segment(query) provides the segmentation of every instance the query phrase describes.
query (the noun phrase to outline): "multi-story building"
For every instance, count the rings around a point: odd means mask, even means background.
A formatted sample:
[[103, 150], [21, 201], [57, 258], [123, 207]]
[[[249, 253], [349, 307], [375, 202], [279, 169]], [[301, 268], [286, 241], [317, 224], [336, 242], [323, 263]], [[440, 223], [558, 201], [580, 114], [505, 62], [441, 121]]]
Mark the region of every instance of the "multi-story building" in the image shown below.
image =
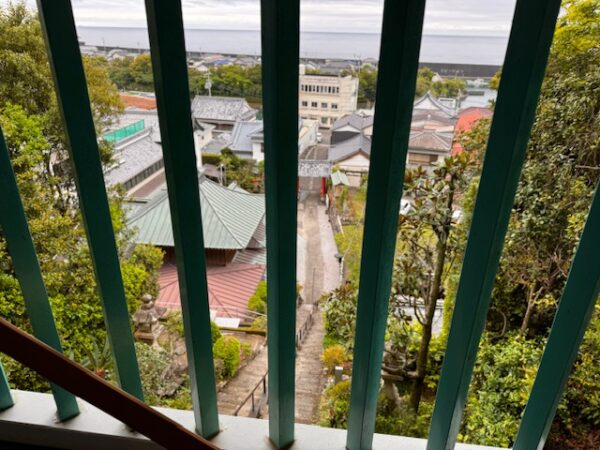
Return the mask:
[[350, 114], [357, 109], [358, 85], [358, 78], [350, 76], [324, 75], [320, 74], [318, 75], [306, 74], [302, 64], [300, 68], [299, 91], [299, 114], [301, 118], [317, 120], [321, 127], [328, 128], [339, 118], [345, 115]]

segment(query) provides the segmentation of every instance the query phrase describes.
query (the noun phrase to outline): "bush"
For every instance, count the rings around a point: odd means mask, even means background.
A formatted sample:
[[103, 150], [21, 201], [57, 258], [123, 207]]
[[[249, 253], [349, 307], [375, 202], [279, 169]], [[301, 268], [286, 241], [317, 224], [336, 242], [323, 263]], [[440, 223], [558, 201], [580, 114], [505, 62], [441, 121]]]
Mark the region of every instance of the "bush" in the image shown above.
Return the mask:
[[349, 408], [351, 385], [350, 379], [331, 386], [326, 389], [321, 400], [320, 411], [319, 425], [334, 428], [347, 428], [347, 419]]
[[266, 331], [267, 329], [267, 317], [265, 316], [258, 316], [252, 323], [251, 329], [252, 328], [258, 330], [262, 330]]
[[136, 342], [135, 346], [143, 389], [146, 400], [149, 404], [158, 404], [158, 398], [162, 396], [161, 392], [166, 388], [169, 382], [165, 377], [165, 373], [170, 364], [169, 357], [166, 351], [160, 348], [155, 348], [143, 343]]
[[346, 349], [351, 350], [354, 344], [355, 323], [358, 291], [353, 284], [349, 283], [341, 287], [324, 295], [320, 301], [322, 307], [324, 319], [324, 326], [326, 334], [325, 339], [325, 343], [329, 345], [338, 344], [343, 345]]
[[50, 385], [47, 380], [42, 377], [36, 372], [23, 365], [17, 361], [5, 355], [1, 355], [0, 361], [3, 365], [7, 378], [12, 389], [16, 389], [39, 392], [50, 392]]
[[[423, 437], [427, 435], [434, 403], [423, 401], [418, 416], [408, 409], [399, 410], [393, 402], [381, 393], [378, 400], [375, 428], [375, 432], [380, 433]], [[351, 389], [351, 380], [346, 380], [331, 386], [326, 389], [321, 399], [319, 425], [334, 428], [347, 428], [347, 420], [349, 408]]]
[[202, 162], [205, 164], [209, 164], [217, 166], [221, 163], [221, 154], [203, 153], [202, 156]]
[[262, 314], [266, 314], [267, 308], [267, 287], [265, 281], [260, 281], [254, 294], [250, 298], [247, 305], [248, 309], [255, 312]]
[[211, 341], [213, 346], [222, 336], [222, 335], [218, 326], [215, 322], [211, 321], [210, 323], [211, 329]]
[[526, 405], [539, 363], [544, 343], [539, 339], [526, 339], [517, 332], [512, 332], [503, 339], [493, 343], [487, 336], [481, 341], [478, 358], [474, 369], [470, 392], [465, 411], [464, 427], [462, 441], [492, 446], [510, 447], [519, 427], [521, 414]]
[[335, 344], [325, 349], [321, 356], [321, 360], [327, 368], [329, 373], [333, 373], [336, 366], [338, 366], [342, 364], [350, 359], [350, 357], [343, 346], [339, 344]]
[[253, 354], [252, 347], [249, 343], [245, 342], [241, 342], [241, 353], [244, 360], [249, 359]]
[[215, 360], [219, 359], [223, 361], [223, 367], [217, 374], [220, 379], [229, 379], [235, 376], [240, 366], [240, 361], [241, 345], [239, 340], [231, 336], [221, 336], [215, 343], [213, 347], [213, 352]]

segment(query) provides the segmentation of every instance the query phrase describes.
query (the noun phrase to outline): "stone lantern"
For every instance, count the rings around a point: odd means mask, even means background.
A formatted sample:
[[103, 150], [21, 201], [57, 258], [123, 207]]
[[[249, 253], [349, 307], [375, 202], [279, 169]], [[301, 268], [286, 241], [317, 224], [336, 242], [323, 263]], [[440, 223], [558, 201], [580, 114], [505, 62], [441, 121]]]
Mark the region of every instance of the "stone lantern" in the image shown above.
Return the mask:
[[151, 295], [145, 294], [142, 298], [142, 306], [133, 314], [133, 320], [135, 327], [134, 337], [142, 342], [152, 345], [157, 344], [157, 339], [164, 330], [164, 326], [159, 321], [160, 316], [155, 306], [155, 303]]

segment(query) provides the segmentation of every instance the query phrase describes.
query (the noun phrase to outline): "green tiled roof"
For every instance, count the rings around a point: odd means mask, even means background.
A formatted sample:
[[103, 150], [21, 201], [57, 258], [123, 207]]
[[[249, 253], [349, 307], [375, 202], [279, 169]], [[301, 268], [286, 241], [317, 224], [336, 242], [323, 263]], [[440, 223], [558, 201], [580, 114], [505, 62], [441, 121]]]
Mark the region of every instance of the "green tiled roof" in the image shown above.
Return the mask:
[[[224, 187], [201, 176], [199, 186], [205, 248], [218, 249], [243, 249], [247, 247], [265, 215], [265, 208], [264, 195], [246, 193]], [[170, 210], [165, 186], [146, 204], [138, 207], [130, 212], [129, 225], [137, 231], [135, 239], [136, 243], [144, 243], [168, 247], [174, 247]]]
[[349, 185], [349, 182], [346, 174], [342, 172], [338, 171], [334, 171], [336, 172], [332, 172], [330, 176], [333, 186], [336, 186], [340, 184]]

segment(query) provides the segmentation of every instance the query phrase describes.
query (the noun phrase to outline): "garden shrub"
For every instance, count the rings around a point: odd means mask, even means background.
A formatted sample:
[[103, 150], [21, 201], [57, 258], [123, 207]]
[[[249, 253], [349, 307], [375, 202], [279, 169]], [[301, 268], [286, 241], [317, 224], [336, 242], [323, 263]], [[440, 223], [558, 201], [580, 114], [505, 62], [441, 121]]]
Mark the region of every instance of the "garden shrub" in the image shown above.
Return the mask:
[[327, 368], [329, 373], [333, 373], [336, 367], [348, 361], [350, 357], [343, 346], [339, 344], [335, 344], [325, 349], [321, 356], [321, 360]]
[[222, 370], [218, 374], [219, 378], [224, 379], [229, 379], [235, 376], [240, 366], [240, 359], [241, 345], [239, 340], [232, 336], [222, 336], [214, 343], [213, 350], [214, 358], [222, 360], [223, 364]]
[[252, 329], [261, 330], [267, 331], [267, 317], [265, 316], [260, 316], [255, 319], [254, 320], [251, 326]]
[[260, 281], [255, 292], [248, 301], [247, 306], [249, 310], [262, 314], [266, 314], [267, 308], [267, 287], [265, 281]]

